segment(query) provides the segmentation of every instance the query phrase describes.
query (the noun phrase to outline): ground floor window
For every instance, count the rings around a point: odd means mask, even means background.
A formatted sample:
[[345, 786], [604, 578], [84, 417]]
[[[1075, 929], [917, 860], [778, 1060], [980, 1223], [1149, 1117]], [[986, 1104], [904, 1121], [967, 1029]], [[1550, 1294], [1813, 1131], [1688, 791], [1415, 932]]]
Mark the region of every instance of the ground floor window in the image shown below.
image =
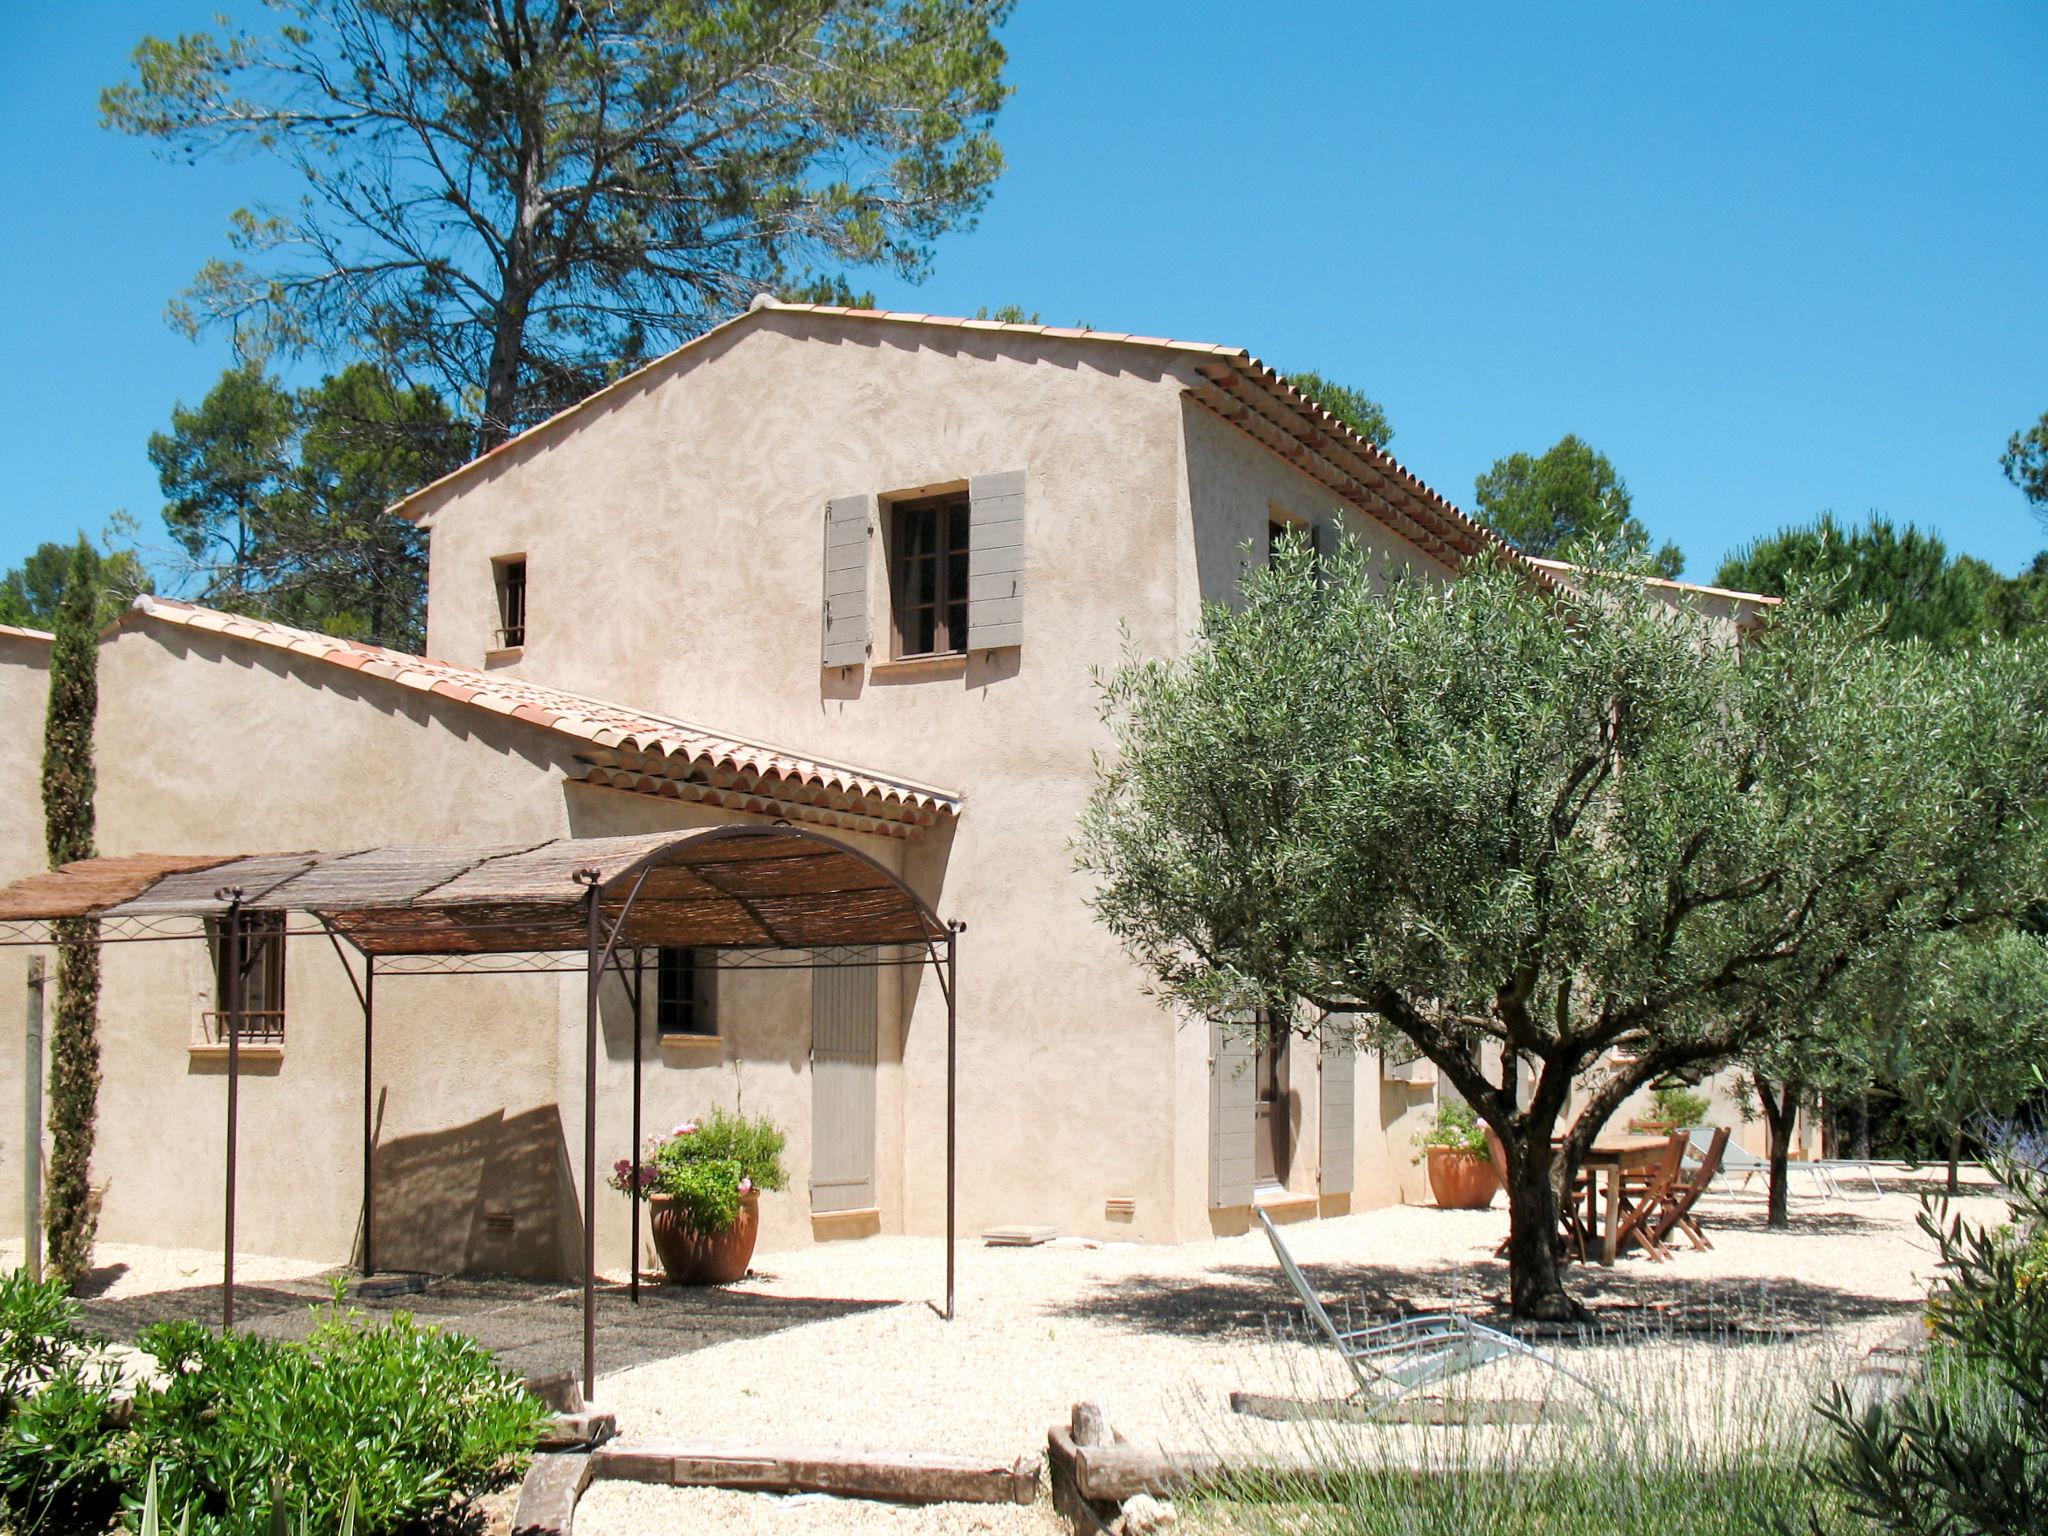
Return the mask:
[[654, 997], [657, 1033], [662, 1036], [713, 1036], [717, 1034], [716, 985], [717, 972], [715, 952], [690, 948], [663, 947], [657, 951]]
[[[237, 961], [241, 979], [240, 1044], [282, 1045], [285, 1031], [285, 915], [281, 913], [250, 913], [241, 917]], [[220, 919], [208, 918], [207, 931], [214, 978], [213, 1008], [203, 1017], [204, 1044], [228, 1045], [231, 974], [223, 956], [224, 934]]]

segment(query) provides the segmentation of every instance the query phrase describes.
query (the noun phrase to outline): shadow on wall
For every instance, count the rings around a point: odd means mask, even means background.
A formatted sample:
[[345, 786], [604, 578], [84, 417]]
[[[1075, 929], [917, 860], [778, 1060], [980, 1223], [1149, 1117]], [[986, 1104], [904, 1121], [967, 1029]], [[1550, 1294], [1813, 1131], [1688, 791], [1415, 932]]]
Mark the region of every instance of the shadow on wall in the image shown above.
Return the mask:
[[392, 1139], [377, 1146], [374, 1155], [374, 1258], [379, 1269], [448, 1274], [495, 1274], [554, 1280], [579, 1278], [581, 1221], [559, 1109], [549, 1105], [515, 1113], [497, 1112], [460, 1126]]

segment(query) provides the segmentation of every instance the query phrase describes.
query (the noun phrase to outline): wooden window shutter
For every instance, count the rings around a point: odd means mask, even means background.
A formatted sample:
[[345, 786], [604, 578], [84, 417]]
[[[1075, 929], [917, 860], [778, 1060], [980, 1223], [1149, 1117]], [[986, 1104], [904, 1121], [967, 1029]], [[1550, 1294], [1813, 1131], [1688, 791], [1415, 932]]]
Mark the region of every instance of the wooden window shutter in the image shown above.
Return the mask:
[[970, 533], [967, 649], [971, 651], [1021, 645], [1024, 561], [1025, 473], [1021, 469], [976, 476], [970, 480]]
[[1251, 1029], [1209, 1022], [1210, 1120], [1210, 1208], [1219, 1209], [1251, 1205], [1255, 1175], [1256, 1076], [1254, 1067], [1258, 1041]]
[[869, 531], [871, 498], [863, 495], [830, 499], [826, 509], [824, 547], [822, 662], [823, 666], [853, 666], [865, 663], [870, 639], [868, 596]]
[[1355, 1138], [1355, 1087], [1358, 1046], [1351, 1017], [1336, 1015], [1326, 1020], [1321, 1034], [1319, 1057], [1320, 1100], [1319, 1105], [1319, 1192], [1326, 1195], [1351, 1193], [1354, 1186]]

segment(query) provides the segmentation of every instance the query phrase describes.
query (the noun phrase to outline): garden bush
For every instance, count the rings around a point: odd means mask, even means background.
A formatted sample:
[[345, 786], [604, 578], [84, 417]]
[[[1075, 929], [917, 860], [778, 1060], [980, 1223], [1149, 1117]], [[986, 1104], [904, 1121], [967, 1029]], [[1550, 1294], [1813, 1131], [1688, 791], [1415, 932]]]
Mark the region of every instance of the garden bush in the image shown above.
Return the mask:
[[348, 1510], [356, 1536], [455, 1528], [465, 1503], [516, 1474], [546, 1418], [546, 1409], [472, 1341], [399, 1315], [378, 1323], [336, 1306], [321, 1310], [304, 1341], [280, 1341], [179, 1322], [151, 1325], [136, 1340], [158, 1368], [126, 1404], [115, 1396], [111, 1370], [98, 1362], [77, 1332], [76, 1315], [10, 1292], [0, 1294], [8, 1321], [49, 1325], [42, 1344], [13, 1327], [0, 1351], [6, 1359], [57, 1360], [34, 1371], [39, 1387], [15, 1400], [0, 1433], [0, 1510], [15, 1533], [103, 1531], [118, 1512], [134, 1527], [153, 1481], [165, 1526], [204, 1536], [268, 1536], [280, 1516], [292, 1530], [338, 1531]]
[[[1930, 1354], [1924, 1374], [1899, 1401], [1860, 1408], [1838, 1389], [1830, 1394], [1822, 1410], [1837, 1431], [1831, 1453], [1817, 1460], [1815, 1472], [1869, 1528], [1905, 1536], [2004, 1536], [2048, 1530], [2048, 1170], [2039, 1147], [2010, 1141], [1985, 1161], [2007, 1189], [2015, 1220], [1999, 1229], [1969, 1225], [1942, 1200], [1930, 1201], [1919, 1222], [1938, 1249], [1943, 1276], [1929, 1302]], [[1816, 1518], [1815, 1530], [1858, 1528], [1828, 1526]]]

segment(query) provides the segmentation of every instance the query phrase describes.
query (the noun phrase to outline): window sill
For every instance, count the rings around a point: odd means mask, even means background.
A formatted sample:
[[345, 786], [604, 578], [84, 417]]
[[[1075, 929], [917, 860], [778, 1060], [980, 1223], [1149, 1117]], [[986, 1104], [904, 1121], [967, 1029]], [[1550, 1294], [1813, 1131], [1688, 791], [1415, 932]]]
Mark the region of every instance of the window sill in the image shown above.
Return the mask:
[[903, 679], [908, 680], [945, 679], [965, 676], [967, 657], [964, 652], [896, 659], [870, 663], [870, 676], [877, 680]]
[[523, 646], [491, 649], [484, 652], [483, 663], [485, 667], [505, 666], [519, 662], [523, 657]]
[[665, 1052], [673, 1051], [679, 1054], [693, 1054], [721, 1045], [723, 1037], [717, 1033], [701, 1034], [670, 1033], [659, 1036], [659, 1047]]
[[[236, 1054], [239, 1060], [281, 1060], [285, 1054], [283, 1046], [278, 1044], [242, 1044]], [[188, 1046], [189, 1054], [194, 1058], [226, 1060], [231, 1052], [227, 1044], [199, 1043]]]

